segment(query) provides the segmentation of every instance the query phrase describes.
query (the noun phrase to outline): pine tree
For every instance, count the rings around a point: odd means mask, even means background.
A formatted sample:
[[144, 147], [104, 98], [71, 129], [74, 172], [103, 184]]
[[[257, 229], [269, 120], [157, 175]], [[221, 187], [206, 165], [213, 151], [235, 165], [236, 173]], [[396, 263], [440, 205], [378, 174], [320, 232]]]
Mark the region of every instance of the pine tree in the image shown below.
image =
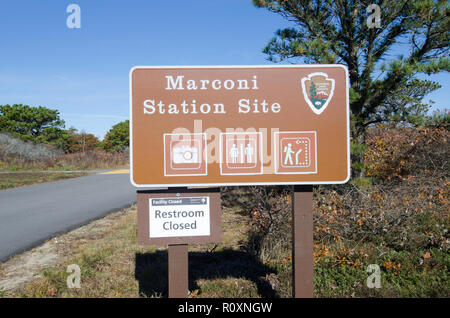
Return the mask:
[[[296, 60], [303, 63], [332, 64], [345, 64], [348, 68], [351, 87], [350, 92], [350, 105], [352, 116], [352, 132], [354, 137], [364, 137], [367, 126], [386, 121], [407, 120], [424, 116], [429, 106], [421, 102], [423, 97], [431, 91], [438, 88], [438, 84], [428, 81], [419, 80], [415, 77], [420, 73], [428, 75], [449, 70], [450, 60], [448, 56], [450, 35], [449, 8], [447, 1], [441, 0], [399, 0], [395, 1], [369, 0], [253, 0], [254, 4], [281, 15], [296, 26], [277, 31], [275, 36], [263, 50], [271, 61]], [[379, 6], [380, 12], [379, 27], [372, 24], [374, 12], [370, 11], [374, 4]]]
[[125, 120], [113, 126], [107, 133], [103, 141], [103, 148], [108, 151], [121, 152], [127, 151], [129, 144], [129, 120]]

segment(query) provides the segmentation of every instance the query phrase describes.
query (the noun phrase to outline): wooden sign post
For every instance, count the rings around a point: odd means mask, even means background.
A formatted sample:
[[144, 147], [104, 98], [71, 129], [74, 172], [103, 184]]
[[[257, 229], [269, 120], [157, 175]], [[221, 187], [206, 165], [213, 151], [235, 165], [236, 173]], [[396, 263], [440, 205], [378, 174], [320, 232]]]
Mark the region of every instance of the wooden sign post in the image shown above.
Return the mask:
[[168, 289], [168, 294], [169, 298], [186, 298], [188, 295], [188, 244], [169, 244], [168, 249], [168, 280], [169, 284]]
[[137, 192], [138, 234], [138, 244], [143, 245], [168, 245], [168, 280], [169, 284], [168, 293], [170, 298], [188, 297], [188, 244], [194, 244], [214, 242], [220, 242], [222, 233], [221, 224], [221, 201], [219, 188], [196, 189], [178, 188], [170, 188], [166, 190], [141, 190]]
[[293, 297], [298, 298], [313, 298], [313, 216], [312, 209], [313, 197], [312, 186], [294, 186], [294, 190], [292, 194], [292, 261], [293, 283]]
[[[313, 286], [312, 231], [312, 184], [344, 184], [350, 177], [350, 137], [349, 88], [347, 67], [340, 65], [274, 65], [268, 66], [138, 66], [130, 70], [130, 182], [137, 187], [209, 187], [255, 185], [294, 185], [293, 202], [293, 284], [295, 297], [312, 297]], [[214, 240], [214, 228], [220, 228], [220, 219], [212, 217], [208, 219], [194, 214], [181, 223], [166, 220], [171, 211], [162, 207], [165, 201], [150, 201], [150, 191], [143, 200], [138, 191], [138, 235], [141, 244], [169, 244], [169, 272], [181, 276], [185, 271], [178, 268], [187, 262], [186, 244], [202, 237]], [[185, 279], [168, 281], [172, 289], [185, 290]], [[195, 200], [186, 199], [179, 204], [196, 205]], [[162, 197], [173, 195], [173, 191], [157, 193]], [[207, 232], [208, 222], [219, 222], [210, 224], [211, 233]], [[179, 191], [181, 197], [188, 192]]]

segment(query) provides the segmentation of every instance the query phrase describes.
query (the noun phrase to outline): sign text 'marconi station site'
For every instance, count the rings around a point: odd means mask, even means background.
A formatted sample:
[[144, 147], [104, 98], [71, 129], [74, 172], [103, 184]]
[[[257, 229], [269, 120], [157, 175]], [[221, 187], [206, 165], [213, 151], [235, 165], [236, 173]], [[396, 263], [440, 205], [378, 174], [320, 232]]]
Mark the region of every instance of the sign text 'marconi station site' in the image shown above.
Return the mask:
[[[257, 75], [253, 75], [252, 79], [239, 79], [235, 80], [229, 79], [224, 80], [216, 79], [212, 80], [204, 79], [197, 80], [191, 79], [185, 79], [185, 76], [181, 75], [174, 77], [170, 75], [165, 76], [166, 85], [165, 89], [169, 91], [172, 90], [185, 90], [189, 91], [204, 90], [235, 90], [239, 91], [252, 90], [259, 90]], [[188, 101], [184, 100], [178, 104], [156, 99], [146, 99], [143, 104], [143, 112], [148, 115], [161, 114], [175, 115], [180, 114], [226, 114], [227, 112], [224, 103], [217, 102], [212, 104], [200, 102], [194, 99]], [[245, 98], [238, 99], [236, 106], [238, 113], [246, 114], [247, 113], [271, 113], [275, 114], [281, 112], [281, 105], [277, 102], [269, 102], [265, 99], [261, 100]]]

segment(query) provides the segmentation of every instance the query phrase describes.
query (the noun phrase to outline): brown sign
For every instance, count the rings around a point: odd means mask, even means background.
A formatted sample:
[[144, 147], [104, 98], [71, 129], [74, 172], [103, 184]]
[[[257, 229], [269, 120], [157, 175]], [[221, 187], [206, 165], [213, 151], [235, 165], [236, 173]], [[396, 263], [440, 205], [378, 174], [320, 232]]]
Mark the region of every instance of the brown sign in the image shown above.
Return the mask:
[[182, 244], [216, 242], [220, 242], [221, 238], [221, 205], [220, 192], [218, 188], [214, 190], [210, 189], [183, 189], [182, 192], [177, 192], [178, 189], [153, 191], [138, 191], [137, 196], [138, 230], [138, 244], [143, 245]]
[[279, 65], [275, 66], [238, 66], [134, 67], [130, 72], [130, 107], [131, 127], [130, 132], [131, 182], [137, 187], [166, 186], [199, 186], [346, 183], [350, 175], [348, 78], [347, 69], [341, 65]]

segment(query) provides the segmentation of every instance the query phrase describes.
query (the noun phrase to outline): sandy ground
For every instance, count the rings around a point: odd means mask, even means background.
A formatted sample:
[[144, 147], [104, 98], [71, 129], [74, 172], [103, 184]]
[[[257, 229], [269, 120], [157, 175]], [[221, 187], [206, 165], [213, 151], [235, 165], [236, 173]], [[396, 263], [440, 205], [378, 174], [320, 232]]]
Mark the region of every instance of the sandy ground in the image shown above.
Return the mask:
[[8, 295], [9, 292], [19, 289], [33, 280], [40, 277], [40, 274], [44, 269], [63, 262], [69, 253], [68, 252], [72, 246], [78, 246], [80, 243], [100, 237], [110, 228], [111, 224], [119, 220], [135, 207], [132, 207], [118, 212], [113, 213], [101, 219], [93, 221], [87, 225], [83, 226], [65, 234], [58, 236], [31, 250], [15, 256], [9, 260], [0, 265], [0, 293]]

